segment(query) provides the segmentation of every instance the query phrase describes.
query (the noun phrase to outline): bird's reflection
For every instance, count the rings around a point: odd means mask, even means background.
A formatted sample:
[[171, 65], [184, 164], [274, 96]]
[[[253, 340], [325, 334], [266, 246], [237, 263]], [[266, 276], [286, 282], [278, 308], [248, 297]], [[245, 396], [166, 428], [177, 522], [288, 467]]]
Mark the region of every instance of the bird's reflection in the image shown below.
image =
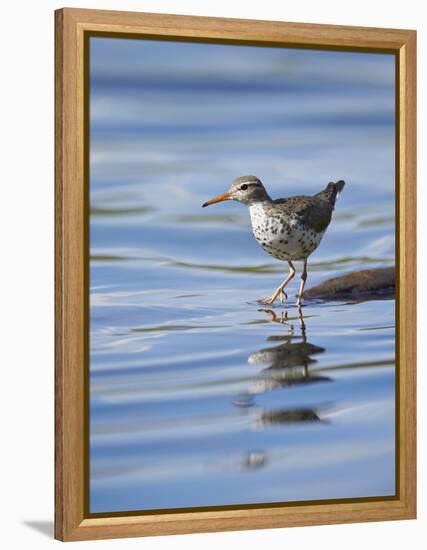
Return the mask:
[[267, 427], [278, 424], [282, 424], [306, 422], [313, 422], [320, 421], [321, 419], [316, 411], [306, 408], [300, 409], [282, 409], [267, 411], [263, 411], [262, 413], [256, 421], [256, 427]]
[[279, 345], [262, 349], [251, 354], [248, 359], [249, 364], [267, 365], [260, 373], [260, 379], [255, 383], [255, 387], [251, 388], [250, 393], [262, 393], [287, 386], [299, 384], [306, 384], [331, 380], [327, 377], [311, 374], [308, 366], [316, 362], [314, 356], [325, 351], [322, 347], [312, 344], [307, 341], [306, 327], [301, 310], [298, 310], [298, 320], [301, 334], [295, 334], [295, 325], [289, 320], [286, 312], [282, 312], [279, 318], [273, 310], [260, 310], [266, 313], [272, 322], [280, 323], [288, 328], [288, 333], [269, 337], [267, 341], [280, 341]]
[[[276, 335], [268, 337], [267, 342], [280, 342], [279, 345], [263, 348], [250, 354], [248, 358], [248, 363], [264, 365], [264, 367], [259, 373], [257, 380], [249, 387], [247, 392], [236, 399], [233, 403], [239, 407], [252, 407], [255, 403], [256, 396], [273, 390], [290, 386], [332, 381], [327, 377], [310, 373], [310, 366], [318, 361], [314, 357], [324, 352], [324, 348], [307, 342], [307, 331], [301, 308], [299, 308], [297, 318], [290, 318], [285, 310], [278, 314], [270, 309], [263, 309], [258, 311], [265, 313], [271, 322], [282, 324], [287, 333]], [[287, 407], [270, 410], [262, 409], [255, 422], [255, 426], [259, 428], [293, 423], [322, 421], [318, 411], [306, 407], [292, 408]]]

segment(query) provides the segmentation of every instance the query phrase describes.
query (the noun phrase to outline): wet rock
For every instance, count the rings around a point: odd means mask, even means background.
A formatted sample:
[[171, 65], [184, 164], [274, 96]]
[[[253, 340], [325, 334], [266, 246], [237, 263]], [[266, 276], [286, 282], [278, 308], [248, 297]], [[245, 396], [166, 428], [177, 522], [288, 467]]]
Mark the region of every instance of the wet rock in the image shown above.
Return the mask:
[[390, 298], [394, 296], [395, 292], [395, 267], [389, 267], [383, 268], [362, 270], [329, 279], [318, 285], [307, 290], [304, 294], [305, 299], [337, 300], [339, 299], [364, 300], [382, 298]]

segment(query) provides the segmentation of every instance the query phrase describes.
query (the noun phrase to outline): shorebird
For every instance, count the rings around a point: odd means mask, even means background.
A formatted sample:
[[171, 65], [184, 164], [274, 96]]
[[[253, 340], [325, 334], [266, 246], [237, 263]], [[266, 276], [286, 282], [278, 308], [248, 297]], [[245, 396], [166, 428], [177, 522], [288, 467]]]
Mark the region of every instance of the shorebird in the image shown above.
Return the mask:
[[257, 177], [249, 175], [240, 177], [235, 180], [228, 191], [208, 201], [202, 205], [204, 207], [227, 200], [235, 200], [248, 206], [250, 214], [253, 233], [258, 244], [269, 254], [275, 258], [287, 262], [289, 266], [289, 274], [269, 298], [258, 300], [265, 305], [271, 305], [279, 298], [282, 304], [288, 297], [284, 290], [295, 275], [294, 261], [303, 261], [303, 269], [297, 299], [297, 304], [300, 308], [307, 275], [307, 259], [318, 247], [325, 232], [330, 223], [336, 200], [345, 185], [343, 180], [328, 183], [324, 190], [312, 196], [295, 196], [274, 200], [270, 197], [261, 181]]

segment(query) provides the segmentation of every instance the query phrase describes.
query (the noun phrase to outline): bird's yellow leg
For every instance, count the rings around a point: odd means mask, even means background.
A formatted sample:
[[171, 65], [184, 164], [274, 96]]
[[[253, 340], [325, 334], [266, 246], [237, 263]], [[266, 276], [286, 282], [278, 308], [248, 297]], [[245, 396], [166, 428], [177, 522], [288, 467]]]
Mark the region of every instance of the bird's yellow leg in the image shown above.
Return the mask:
[[304, 265], [303, 272], [301, 276], [301, 279], [298, 293], [297, 298], [297, 306], [301, 308], [301, 304], [304, 290], [305, 284], [307, 277], [307, 260], [308, 259], [304, 260]]
[[259, 304], [260, 303], [264, 305], [272, 305], [279, 296], [281, 303], [283, 303], [283, 299], [287, 299], [287, 294], [283, 291], [286, 286], [295, 275], [296, 272], [292, 262], [288, 261], [289, 267], [289, 271], [288, 275], [284, 281], [274, 292], [269, 298], [259, 300]]

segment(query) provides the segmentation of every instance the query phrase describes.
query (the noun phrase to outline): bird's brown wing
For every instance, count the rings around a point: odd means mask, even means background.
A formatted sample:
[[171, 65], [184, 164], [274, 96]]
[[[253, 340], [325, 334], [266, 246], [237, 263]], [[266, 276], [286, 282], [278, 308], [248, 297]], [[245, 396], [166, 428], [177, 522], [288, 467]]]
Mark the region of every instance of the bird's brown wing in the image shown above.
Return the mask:
[[332, 214], [333, 208], [329, 203], [316, 196], [294, 196], [284, 199], [278, 199], [273, 201], [280, 209], [284, 213], [290, 216], [294, 216], [305, 226], [318, 232], [324, 231], [330, 223]]

